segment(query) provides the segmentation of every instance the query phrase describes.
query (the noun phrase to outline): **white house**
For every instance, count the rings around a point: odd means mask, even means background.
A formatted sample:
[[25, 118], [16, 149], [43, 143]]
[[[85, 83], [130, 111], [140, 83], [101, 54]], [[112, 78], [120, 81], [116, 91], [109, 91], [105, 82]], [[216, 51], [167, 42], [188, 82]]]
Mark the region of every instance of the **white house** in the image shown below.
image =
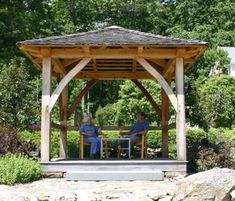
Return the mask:
[[228, 67], [228, 74], [231, 76], [235, 77], [235, 47], [219, 47], [219, 48], [224, 50], [228, 52], [228, 56], [231, 60], [231, 61]]

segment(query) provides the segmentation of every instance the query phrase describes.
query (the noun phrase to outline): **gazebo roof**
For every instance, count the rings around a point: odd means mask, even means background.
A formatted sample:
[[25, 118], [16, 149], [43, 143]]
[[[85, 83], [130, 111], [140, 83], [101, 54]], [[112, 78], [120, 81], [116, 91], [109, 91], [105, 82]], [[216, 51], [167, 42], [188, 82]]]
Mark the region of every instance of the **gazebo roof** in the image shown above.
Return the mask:
[[78, 33], [59, 36], [56, 36], [39, 39], [28, 40], [16, 43], [19, 45], [23, 45], [56, 46], [65, 46], [90, 45], [94, 46], [107, 45], [114, 45], [112, 46], [121, 45], [138, 45], [145, 46], [143, 45], [154, 46], [163, 46], [167, 47], [171, 46], [171, 47], [175, 46], [179, 47], [180, 46], [203, 46], [207, 44], [206, 42], [202, 42], [194, 40], [162, 36], [128, 29], [116, 26], [110, 26], [112, 27], [107, 27], [103, 29], [94, 31]]
[[154, 79], [138, 61], [138, 58], [144, 58], [148, 62], [161, 74], [166, 78], [173, 78], [175, 75], [175, 66], [177, 57], [184, 57], [184, 69], [185, 71], [201, 56], [208, 46], [207, 43], [189, 39], [185, 39], [161, 36], [123, 28], [115, 26], [111, 26], [100, 30], [81, 33], [70, 34], [61, 36], [55, 36], [39, 39], [28, 40], [19, 42], [17, 44], [21, 51], [34, 63], [41, 69], [42, 65], [43, 57], [52, 57], [52, 73], [54, 78], [59, 74], [63, 77], [85, 57], [89, 57], [90, 61], [73, 79]]

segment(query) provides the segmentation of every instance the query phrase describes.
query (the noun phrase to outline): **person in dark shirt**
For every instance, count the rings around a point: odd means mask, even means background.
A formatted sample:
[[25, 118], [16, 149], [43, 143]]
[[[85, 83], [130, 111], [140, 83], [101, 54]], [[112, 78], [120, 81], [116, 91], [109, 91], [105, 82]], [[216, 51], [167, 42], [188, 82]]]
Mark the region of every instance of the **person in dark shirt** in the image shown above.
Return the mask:
[[[121, 135], [128, 135], [125, 137], [130, 138], [130, 140], [132, 145], [137, 142], [141, 141], [141, 135], [147, 133], [149, 128], [149, 124], [145, 119], [145, 113], [143, 112], [139, 112], [137, 115], [137, 122], [134, 124], [129, 132], [120, 132]], [[123, 141], [121, 144], [122, 147], [126, 147], [127, 146], [127, 142]]]

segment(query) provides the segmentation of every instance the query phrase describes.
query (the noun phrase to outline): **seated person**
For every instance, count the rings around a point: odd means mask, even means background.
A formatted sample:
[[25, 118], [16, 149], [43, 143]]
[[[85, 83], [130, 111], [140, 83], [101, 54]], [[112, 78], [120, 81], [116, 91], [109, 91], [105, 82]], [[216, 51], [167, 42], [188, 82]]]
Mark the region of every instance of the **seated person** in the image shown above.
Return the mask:
[[[129, 135], [126, 137], [130, 138], [131, 143], [132, 147], [134, 143], [141, 141], [141, 135], [147, 133], [149, 128], [149, 124], [145, 119], [145, 113], [143, 112], [139, 112], [137, 115], [137, 121], [133, 126], [129, 132], [120, 132], [121, 135]], [[127, 142], [122, 142], [121, 145], [123, 147], [127, 147]]]
[[90, 150], [90, 158], [93, 159], [99, 156], [100, 146], [100, 138], [97, 136], [102, 133], [101, 132], [97, 130], [93, 123], [92, 118], [91, 116], [86, 116], [88, 117], [84, 118], [83, 123], [80, 129], [80, 134], [83, 135], [84, 135], [84, 140], [85, 142], [89, 142], [91, 143]]

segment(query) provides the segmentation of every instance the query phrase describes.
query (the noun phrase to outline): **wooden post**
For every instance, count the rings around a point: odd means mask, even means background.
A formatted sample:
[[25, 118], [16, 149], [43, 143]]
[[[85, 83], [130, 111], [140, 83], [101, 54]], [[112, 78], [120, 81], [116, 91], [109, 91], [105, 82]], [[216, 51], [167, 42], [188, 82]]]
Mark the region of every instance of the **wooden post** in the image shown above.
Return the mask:
[[[168, 97], [163, 88], [161, 89], [162, 99], [162, 114], [161, 118], [162, 122], [162, 157], [164, 158], [168, 158], [168, 140], [169, 142], [168, 135], [168, 128], [169, 112], [169, 101]], [[169, 87], [171, 82], [169, 79], [168, 81]]]
[[62, 92], [61, 95], [60, 100], [61, 98], [60, 105], [60, 111], [61, 109], [60, 116], [60, 123], [62, 127], [60, 130], [60, 158], [66, 159], [67, 147], [67, 112], [68, 94], [68, 86], [66, 86]]
[[186, 145], [185, 126], [185, 106], [184, 87], [184, 68], [183, 59], [182, 57], [178, 57], [177, 59], [176, 57], [176, 86], [178, 109], [176, 115], [176, 129], [177, 155], [177, 159], [183, 161], [187, 160], [186, 159]]
[[49, 57], [43, 57], [42, 66], [43, 64], [42, 71], [42, 96], [41, 115], [41, 160], [42, 162], [46, 162], [50, 161], [50, 141], [51, 123], [51, 116], [49, 110], [50, 99], [51, 91], [51, 74], [52, 70], [51, 63], [51, 58]]

